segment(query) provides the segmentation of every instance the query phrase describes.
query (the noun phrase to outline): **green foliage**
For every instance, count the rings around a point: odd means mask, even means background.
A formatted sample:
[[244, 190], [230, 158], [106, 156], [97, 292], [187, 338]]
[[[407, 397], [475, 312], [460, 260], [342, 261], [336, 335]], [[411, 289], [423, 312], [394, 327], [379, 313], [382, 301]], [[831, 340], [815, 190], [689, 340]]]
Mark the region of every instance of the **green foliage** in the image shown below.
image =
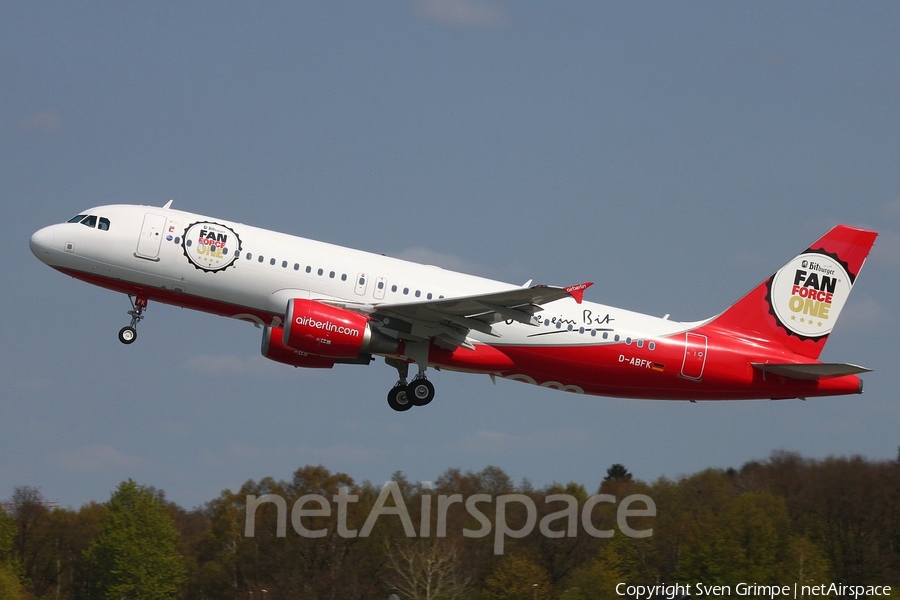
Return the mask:
[[510, 554], [505, 556], [500, 560], [487, 578], [485, 584], [485, 597], [491, 600], [516, 600], [536, 597], [545, 599], [553, 598], [551, 582], [548, 573], [538, 565], [527, 558]]
[[162, 600], [176, 597], [184, 578], [184, 566], [176, 548], [178, 534], [164, 504], [151, 490], [129, 480], [122, 483], [112, 495], [100, 535], [86, 552], [87, 562], [94, 576], [93, 598], [114, 600], [122, 598], [146, 600]]
[[0, 509], [0, 563], [9, 558], [13, 547], [16, 530], [15, 524], [12, 518], [4, 511]]
[[[618, 469], [600, 483], [600, 493], [614, 495], [617, 503], [599, 502], [589, 516], [595, 528], [616, 530], [611, 538], [593, 538], [584, 531], [578, 509], [577, 535], [541, 536], [537, 524], [547, 517], [550, 532], [565, 533], [570, 523], [561, 500], [545, 501], [549, 495], [573, 495], [582, 507], [589, 494], [581, 483], [553, 484], [538, 490], [525, 480], [518, 486], [496, 465], [477, 471], [449, 469], [436, 478], [433, 490], [393, 473], [416, 531], [426, 528], [428, 535], [409, 539], [397, 515], [380, 517], [368, 537], [343, 537], [337, 533], [337, 512], [300, 518], [304, 529], [327, 532], [320, 538], [303, 537], [294, 531], [290, 510], [301, 497], [317, 493], [329, 502], [344, 488], [358, 500], [346, 505], [346, 529], [360, 531], [382, 488], [318, 466], [301, 467], [286, 481], [268, 477], [245, 483], [236, 493], [227, 489], [201, 509], [186, 511], [162, 500], [162, 494], [128, 481], [119, 486], [107, 504], [89, 504], [78, 510], [47, 510], [37, 489], [19, 487], [14, 495], [12, 515], [0, 514], [0, 600], [119, 598], [261, 599], [266, 589], [266, 600], [343, 598], [360, 600], [397, 594], [407, 598], [531, 599], [584, 600], [616, 598], [615, 585], [622, 582], [706, 583], [818, 584], [836, 581], [897, 586], [900, 581], [900, 470], [893, 461], [875, 462], [858, 458], [814, 460], [777, 452], [767, 460], [751, 462], [738, 469], [711, 469], [675, 480], [639, 481]], [[462, 530], [482, 527], [460, 501], [446, 507], [446, 538], [437, 537], [437, 496], [521, 493], [532, 499], [538, 512], [532, 535], [506, 540], [506, 555], [494, 556], [494, 534], [478, 538], [463, 537]], [[630, 516], [627, 523], [636, 530], [653, 529], [652, 537], [631, 539], [617, 528], [617, 507], [629, 494], [645, 494], [656, 504], [656, 517]], [[245, 537], [247, 495], [278, 494], [287, 504], [287, 535], [277, 536], [278, 511], [272, 502], [257, 507], [255, 537]], [[514, 530], [525, 523], [525, 506], [515, 502], [507, 507], [506, 522]], [[495, 528], [493, 505], [479, 505]]]
[[11, 565], [0, 563], [0, 599], [7, 600], [25, 600], [26, 594], [24, 589], [20, 582], [15, 570]]
[[0, 599], [7, 600], [17, 600], [25, 598], [25, 591], [21, 583], [12, 554], [16, 531], [16, 525], [12, 518], [4, 511], [0, 509]]

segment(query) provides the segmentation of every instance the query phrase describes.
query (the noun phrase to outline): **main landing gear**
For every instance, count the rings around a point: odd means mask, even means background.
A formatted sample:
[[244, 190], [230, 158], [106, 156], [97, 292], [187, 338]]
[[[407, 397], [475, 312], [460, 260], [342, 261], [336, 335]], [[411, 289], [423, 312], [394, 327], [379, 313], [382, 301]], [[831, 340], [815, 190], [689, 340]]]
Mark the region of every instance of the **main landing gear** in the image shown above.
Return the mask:
[[124, 327], [119, 331], [118, 336], [119, 341], [124, 344], [131, 344], [136, 340], [137, 336], [136, 325], [144, 318], [143, 311], [147, 308], [148, 302], [147, 298], [140, 296], [129, 296], [132, 306], [132, 310], [127, 312], [132, 318], [129, 326]]
[[388, 364], [397, 368], [400, 378], [388, 394], [387, 399], [389, 406], [394, 410], [400, 412], [408, 410], [414, 406], [425, 406], [433, 400], [435, 395], [435, 388], [425, 376], [423, 370], [415, 377], [411, 383], [407, 383], [409, 363], [393, 360], [387, 360]]

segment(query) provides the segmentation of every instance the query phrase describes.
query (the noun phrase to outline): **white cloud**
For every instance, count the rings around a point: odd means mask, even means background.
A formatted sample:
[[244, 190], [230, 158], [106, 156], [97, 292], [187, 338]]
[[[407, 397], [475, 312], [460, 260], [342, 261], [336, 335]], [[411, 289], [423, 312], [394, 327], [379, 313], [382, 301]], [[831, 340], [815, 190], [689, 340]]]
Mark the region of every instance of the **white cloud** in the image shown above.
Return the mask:
[[438, 23], [454, 26], [473, 27], [496, 27], [505, 25], [507, 21], [506, 15], [500, 8], [481, 2], [470, 0], [419, 0], [414, 7], [416, 14]]
[[900, 264], [900, 234], [894, 231], [889, 231], [881, 230], [877, 239], [874, 247], [870, 256], [878, 262], [885, 262], [891, 265]]
[[421, 264], [437, 266], [449, 270], [470, 274], [482, 273], [486, 271], [482, 266], [470, 263], [455, 255], [439, 253], [424, 247], [414, 247], [401, 251], [396, 257], [400, 259]]
[[47, 390], [51, 388], [51, 383], [49, 380], [41, 378], [37, 378], [33, 379], [26, 379], [17, 381], [12, 384], [12, 387], [21, 392], [37, 392]]
[[900, 220], [900, 198], [884, 203], [883, 210], [886, 216], [895, 220]]
[[303, 446], [297, 447], [296, 451], [306, 463], [320, 462], [324, 464], [373, 464], [379, 461], [378, 452], [371, 448], [357, 445], [353, 446], [345, 444], [335, 444], [327, 447], [309, 446]]
[[469, 454], [499, 453], [516, 454], [523, 452], [532, 452], [536, 449], [557, 447], [559, 439], [566, 439], [572, 441], [579, 441], [585, 439], [584, 432], [576, 429], [569, 430], [541, 430], [520, 435], [514, 435], [498, 431], [486, 430], [479, 430], [472, 436], [464, 438], [453, 444], [452, 451], [463, 451]]
[[870, 297], [862, 297], [851, 300], [840, 315], [842, 328], [871, 328], [884, 323], [885, 318], [889, 318], [889, 314], [885, 310], [882, 305]]
[[28, 132], [59, 133], [65, 131], [65, 126], [59, 113], [55, 108], [42, 111], [26, 116], [20, 123], [21, 129]]
[[68, 471], [81, 472], [98, 472], [121, 467], [137, 467], [145, 462], [141, 459], [124, 454], [112, 446], [106, 445], [93, 445], [68, 451], [56, 453], [55, 458], [56, 462]]
[[261, 357], [241, 357], [230, 355], [222, 355], [203, 354], [192, 356], [185, 364], [185, 368], [204, 375], [217, 376], [233, 375], [244, 376], [271, 376], [278, 371], [274, 366]]

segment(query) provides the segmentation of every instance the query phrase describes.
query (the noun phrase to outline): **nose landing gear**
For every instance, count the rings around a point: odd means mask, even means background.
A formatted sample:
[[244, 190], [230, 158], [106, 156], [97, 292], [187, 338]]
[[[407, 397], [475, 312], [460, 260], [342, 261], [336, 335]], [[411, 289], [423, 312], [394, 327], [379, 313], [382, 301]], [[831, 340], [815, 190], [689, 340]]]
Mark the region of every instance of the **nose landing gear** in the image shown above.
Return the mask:
[[137, 336], [136, 326], [144, 317], [143, 313], [148, 305], [148, 299], [142, 296], [129, 296], [132, 306], [132, 310], [127, 312], [131, 317], [131, 322], [129, 326], [124, 327], [119, 331], [118, 336], [119, 341], [124, 344], [131, 344], [136, 340]]

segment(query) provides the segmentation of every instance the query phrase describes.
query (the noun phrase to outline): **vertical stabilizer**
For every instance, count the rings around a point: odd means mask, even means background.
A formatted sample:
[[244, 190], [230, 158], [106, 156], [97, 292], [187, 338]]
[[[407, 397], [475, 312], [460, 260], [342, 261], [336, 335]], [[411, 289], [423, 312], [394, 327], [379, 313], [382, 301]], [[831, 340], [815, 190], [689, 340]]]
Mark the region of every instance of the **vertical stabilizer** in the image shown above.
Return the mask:
[[838, 225], [710, 323], [710, 327], [757, 339], [765, 343], [779, 343], [797, 354], [814, 359], [818, 358], [837, 320], [877, 236], [876, 232]]

